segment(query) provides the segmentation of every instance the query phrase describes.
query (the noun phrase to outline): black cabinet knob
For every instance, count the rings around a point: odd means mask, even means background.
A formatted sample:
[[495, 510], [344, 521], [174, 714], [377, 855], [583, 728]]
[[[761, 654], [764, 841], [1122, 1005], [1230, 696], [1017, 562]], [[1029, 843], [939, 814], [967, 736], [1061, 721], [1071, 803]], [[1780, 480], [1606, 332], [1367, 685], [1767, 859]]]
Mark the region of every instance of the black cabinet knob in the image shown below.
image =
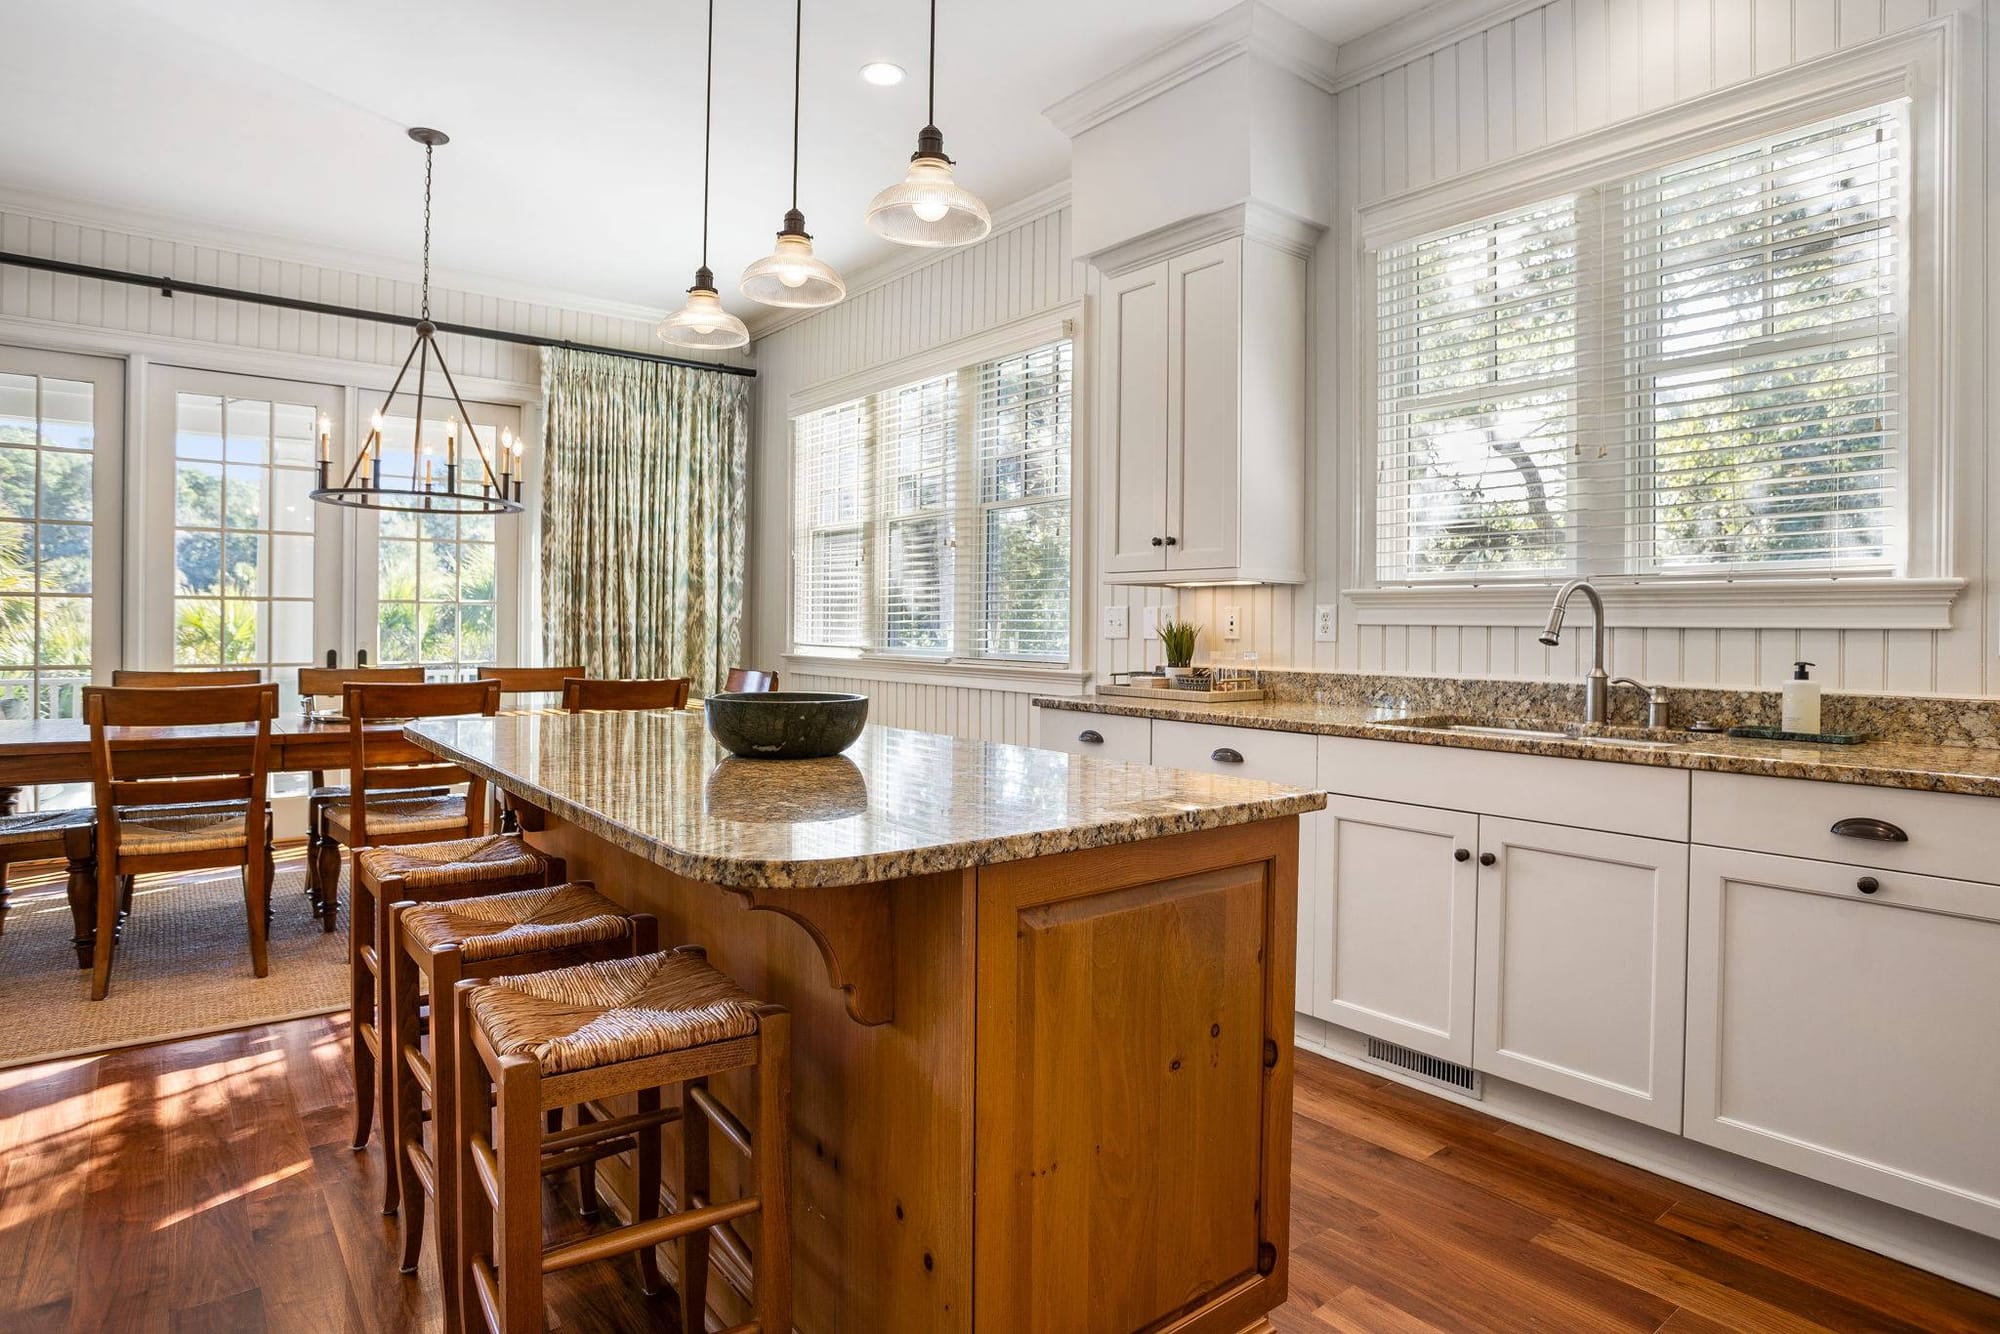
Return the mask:
[[1091, 744], [1102, 744], [1104, 739], [1101, 733], [1094, 729], [1087, 729], [1080, 732], [1077, 739], [1080, 743]]
[[1874, 876], [1863, 876], [1857, 880], [1856, 887], [1859, 892], [1872, 895], [1880, 889], [1880, 881]]
[[1170, 535], [1164, 539], [1166, 546], [1176, 546], [1178, 542], [1177, 538]]
[[1470, 860], [1472, 855], [1469, 849], [1463, 848], [1459, 848], [1454, 851], [1454, 859], [1458, 862], [1462, 863]]
[[1155, 547], [1159, 547], [1164, 545], [1164, 539], [1158, 536], [1156, 536], [1151, 539], [1151, 545]]
[[1212, 762], [1223, 763], [1240, 764], [1244, 762], [1244, 758], [1240, 752], [1232, 748], [1220, 747], [1212, 751], [1211, 758]]
[[1480, 853], [1479, 860], [1479, 865], [1487, 867], [1494, 866], [1497, 862], [1497, 856], [1490, 852]]

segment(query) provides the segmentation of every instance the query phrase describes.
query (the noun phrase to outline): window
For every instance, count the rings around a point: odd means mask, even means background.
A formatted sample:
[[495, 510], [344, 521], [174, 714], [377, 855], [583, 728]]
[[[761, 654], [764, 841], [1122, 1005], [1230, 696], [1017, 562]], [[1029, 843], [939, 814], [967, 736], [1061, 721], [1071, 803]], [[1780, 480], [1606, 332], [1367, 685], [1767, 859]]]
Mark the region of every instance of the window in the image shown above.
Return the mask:
[[1902, 513], [1906, 452], [1898, 425], [1902, 102], [1842, 116], [1393, 247], [1378, 255], [1376, 571], [1381, 584], [1598, 576], [1899, 574], [1908, 548]]
[[314, 404], [178, 391], [174, 398], [174, 664], [188, 668], [261, 667], [267, 679], [296, 685], [296, 668], [313, 662], [315, 567], [313, 487], [317, 412]]
[[[382, 666], [425, 665], [448, 677], [470, 675], [473, 668], [496, 661], [499, 562], [496, 521], [493, 515], [384, 511], [378, 517], [376, 608], [377, 661]], [[420, 475], [426, 463], [414, 454], [415, 417], [392, 414], [384, 419], [381, 464], [385, 478]], [[425, 418], [424, 437], [432, 471], [442, 478], [447, 429], [463, 434], [468, 428], [451, 412]], [[498, 469], [500, 428], [474, 424], [494, 468]], [[478, 467], [468, 436], [459, 434], [461, 468]]]
[[82, 688], [90, 683], [92, 667], [96, 387], [92, 382], [26, 373], [0, 372], [0, 718], [49, 718], [80, 717]]
[[1070, 656], [1072, 349], [1066, 338], [814, 411], [794, 419], [793, 642], [798, 651], [885, 654], [933, 660], [976, 659], [1067, 664]]

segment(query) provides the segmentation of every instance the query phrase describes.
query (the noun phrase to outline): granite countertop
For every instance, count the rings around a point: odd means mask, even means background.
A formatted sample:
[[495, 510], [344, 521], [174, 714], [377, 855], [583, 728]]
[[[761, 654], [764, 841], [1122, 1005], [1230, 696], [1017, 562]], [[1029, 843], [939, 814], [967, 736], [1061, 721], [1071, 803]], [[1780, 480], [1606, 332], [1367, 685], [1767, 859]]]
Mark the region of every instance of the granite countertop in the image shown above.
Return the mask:
[[[1879, 739], [1852, 746], [1770, 742], [1684, 732], [1646, 733], [1644, 729], [1580, 728], [1575, 739], [1507, 737], [1388, 723], [1379, 707], [1288, 700], [1209, 704], [1088, 695], [1076, 697], [1037, 697], [1031, 702], [1043, 708], [1312, 734], [1603, 761], [1680, 769], [1747, 774], [1985, 796], [2000, 797], [2000, 749]], [[1635, 744], [1635, 737], [1686, 738], [1673, 746]], [[1497, 718], [1521, 716], [1496, 709]]]
[[1324, 807], [1325, 794], [1240, 778], [1198, 774], [872, 725], [843, 756], [811, 761], [748, 760], [729, 756], [708, 734], [699, 711], [550, 714], [423, 720], [405, 729], [411, 740], [556, 816], [687, 878], [735, 888], [815, 887], [888, 880], [1279, 818]]

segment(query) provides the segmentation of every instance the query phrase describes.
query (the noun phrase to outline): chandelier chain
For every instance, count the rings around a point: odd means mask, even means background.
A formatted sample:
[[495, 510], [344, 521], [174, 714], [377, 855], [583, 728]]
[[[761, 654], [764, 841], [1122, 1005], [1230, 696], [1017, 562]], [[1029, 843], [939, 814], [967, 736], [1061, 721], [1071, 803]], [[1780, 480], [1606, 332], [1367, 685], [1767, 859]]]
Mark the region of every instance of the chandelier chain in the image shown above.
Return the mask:
[[792, 211], [798, 211], [798, 197], [802, 70], [802, 20], [803, 0], [795, 0], [795, 66], [794, 89], [794, 126], [792, 168]]
[[715, 0], [709, 0], [707, 15], [707, 49], [705, 87], [703, 177], [702, 268], [708, 269], [710, 158], [712, 142], [713, 72]]
[[937, 0], [931, 0], [930, 9], [929, 60], [927, 106], [927, 125], [932, 126], [936, 125], [935, 104], [936, 80], [935, 76], [937, 29]]
[[430, 316], [430, 294], [433, 165], [434, 144], [425, 143], [425, 173], [422, 262], [421, 317], [427, 321]]

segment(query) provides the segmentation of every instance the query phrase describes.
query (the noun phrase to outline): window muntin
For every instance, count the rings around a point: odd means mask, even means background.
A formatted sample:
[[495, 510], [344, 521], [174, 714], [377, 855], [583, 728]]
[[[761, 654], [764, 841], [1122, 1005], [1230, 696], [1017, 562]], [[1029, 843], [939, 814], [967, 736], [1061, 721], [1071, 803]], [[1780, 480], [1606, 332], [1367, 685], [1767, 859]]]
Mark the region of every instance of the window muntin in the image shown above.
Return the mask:
[[67, 718], [80, 716], [82, 688], [90, 684], [92, 663], [95, 447], [95, 386], [87, 381], [0, 371], [0, 718]]
[[[455, 677], [496, 661], [498, 560], [494, 516], [434, 512], [384, 511], [379, 516], [377, 607], [377, 659], [382, 666], [423, 665], [440, 675]], [[458, 430], [461, 467], [476, 467], [477, 456], [464, 432], [475, 429], [497, 467], [498, 430], [489, 426], [468, 427], [454, 417], [425, 418], [424, 437], [434, 476], [442, 479], [447, 428]], [[414, 417], [391, 415], [384, 420], [382, 456], [383, 476], [401, 481], [422, 476], [424, 461], [414, 453]]]
[[1385, 584], [1595, 575], [1896, 573], [1908, 549], [1900, 509], [1906, 456], [1898, 426], [1902, 103], [1867, 109], [1390, 249], [1378, 256], [1377, 580]]
[[805, 414], [794, 420], [793, 645], [799, 651], [871, 652], [936, 660], [959, 658], [1067, 662], [1070, 654], [1071, 344], [1067, 338]]

